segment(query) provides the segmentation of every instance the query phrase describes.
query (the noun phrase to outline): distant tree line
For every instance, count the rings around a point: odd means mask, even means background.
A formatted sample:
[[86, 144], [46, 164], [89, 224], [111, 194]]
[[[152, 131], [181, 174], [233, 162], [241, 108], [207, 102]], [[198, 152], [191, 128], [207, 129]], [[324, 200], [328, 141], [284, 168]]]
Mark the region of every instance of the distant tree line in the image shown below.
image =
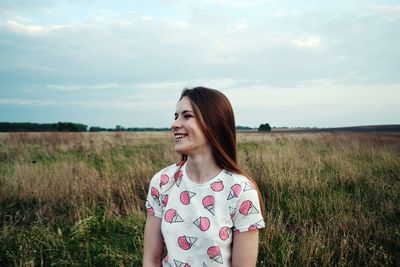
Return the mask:
[[253, 128], [245, 126], [236, 126], [236, 130], [255, 130]]
[[57, 132], [55, 131], [62, 132], [83, 132], [87, 131], [87, 125], [82, 124], [78, 123], [65, 122], [51, 123], [24, 123], [4, 122], [0, 122], [0, 132]]
[[[104, 128], [96, 126], [88, 128], [90, 132], [107, 131], [169, 131], [172, 129], [170, 128], [164, 128], [144, 127], [135, 127], [125, 128], [119, 125], [118, 125], [114, 128]], [[256, 130], [256, 128], [253, 128], [245, 126], [236, 126], [236, 130]]]
[[119, 125], [114, 128], [105, 128], [96, 126], [90, 127], [86, 125], [78, 123], [67, 122], [49, 123], [26, 123], [4, 122], [0, 122], [0, 132], [84, 132], [91, 131], [89, 132], [110, 131], [168, 131], [172, 128], [168, 128], [140, 127], [135, 127], [125, 128]]
[[[132, 127], [126, 128], [120, 125], [116, 125], [115, 128], [107, 128], [96, 126], [89, 127], [86, 125], [78, 123], [67, 122], [49, 123], [33, 123], [27, 122], [23, 123], [9, 122], [0, 122], [0, 132], [84, 132], [117, 131], [132, 131], [136, 132], [147, 131], [169, 131], [172, 129], [170, 128], [140, 127]], [[268, 123], [259, 125], [258, 131], [270, 131], [271, 129]], [[245, 126], [236, 126], [236, 130], [255, 130], [258, 128], [253, 128]]]
[[133, 127], [125, 128], [121, 126], [118, 125], [114, 128], [106, 128], [95, 126], [89, 128], [90, 133], [91, 132], [110, 131], [132, 131], [136, 132], [149, 131], [169, 131], [172, 129], [170, 128], [163, 128], [145, 127]]

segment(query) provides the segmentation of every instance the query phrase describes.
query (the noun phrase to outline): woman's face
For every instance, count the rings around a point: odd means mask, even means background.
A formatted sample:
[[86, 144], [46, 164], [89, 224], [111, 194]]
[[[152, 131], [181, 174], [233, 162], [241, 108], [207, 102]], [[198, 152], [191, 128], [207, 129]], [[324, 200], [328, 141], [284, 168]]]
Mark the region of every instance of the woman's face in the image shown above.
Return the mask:
[[204, 134], [199, 125], [198, 120], [195, 116], [191, 103], [188, 97], [183, 97], [182, 100], [177, 103], [174, 123], [172, 125], [172, 131], [174, 135], [175, 139], [175, 149], [178, 153], [190, 155], [205, 153], [207, 151], [209, 151], [210, 147], [208, 142]]

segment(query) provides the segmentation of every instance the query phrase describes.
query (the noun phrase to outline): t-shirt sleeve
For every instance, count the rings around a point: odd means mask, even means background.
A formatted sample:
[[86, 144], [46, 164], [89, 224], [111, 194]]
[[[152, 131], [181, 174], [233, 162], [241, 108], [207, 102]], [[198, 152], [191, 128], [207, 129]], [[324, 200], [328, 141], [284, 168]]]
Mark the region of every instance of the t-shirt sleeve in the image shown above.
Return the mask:
[[233, 221], [233, 226], [236, 232], [244, 232], [252, 230], [264, 228], [265, 227], [265, 223], [262, 216], [258, 194], [257, 190], [254, 187], [250, 181], [246, 181], [246, 182], [242, 184], [242, 190], [237, 201], [236, 210], [235, 214], [232, 219]]
[[150, 182], [149, 188], [146, 201], [146, 207], [147, 213], [148, 215], [152, 215], [157, 217], [162, 218], [163, 214], [163, 211], [161, 203], [161, 196], [160, 191], [161, 193], [160, 182], [160, 172], [153, 176]]

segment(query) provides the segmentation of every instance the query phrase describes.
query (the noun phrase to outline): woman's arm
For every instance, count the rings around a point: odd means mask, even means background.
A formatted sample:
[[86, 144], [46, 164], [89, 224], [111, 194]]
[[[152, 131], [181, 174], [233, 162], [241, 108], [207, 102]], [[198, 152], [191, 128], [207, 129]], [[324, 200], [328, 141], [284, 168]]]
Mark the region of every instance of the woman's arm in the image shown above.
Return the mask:
[[152, 215], [148, 215], [147, 217], [144, 235], [144, 244], [143, 263], [143, 267], [151, 267], [155, 266], [160, 267], [161, 265], [163, 249], [163, 242], [161, 230], [161, 218]]
[[258, 251], [258, 247], [259, 239], [258, 230], [253, 230], [235, 234], [234, 235], [233, 239], [232, 258], [232, 266], [235, 267], [239, 266], [244, 267], [252, 267], [256, 266]]

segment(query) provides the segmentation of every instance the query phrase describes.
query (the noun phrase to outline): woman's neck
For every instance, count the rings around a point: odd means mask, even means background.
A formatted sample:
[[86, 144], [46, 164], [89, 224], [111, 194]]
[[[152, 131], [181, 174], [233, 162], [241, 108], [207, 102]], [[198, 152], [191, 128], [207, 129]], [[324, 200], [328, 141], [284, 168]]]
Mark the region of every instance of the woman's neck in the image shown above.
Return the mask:
[[186, 172], [189, 177], [193, 182], [201, 184], [206, 182], [217, 176], [222, 169], [218, 166], [214, 158], [210, 152], [210, 154], [206, 154], [192, 155], [188, 155], [186, 168]]

